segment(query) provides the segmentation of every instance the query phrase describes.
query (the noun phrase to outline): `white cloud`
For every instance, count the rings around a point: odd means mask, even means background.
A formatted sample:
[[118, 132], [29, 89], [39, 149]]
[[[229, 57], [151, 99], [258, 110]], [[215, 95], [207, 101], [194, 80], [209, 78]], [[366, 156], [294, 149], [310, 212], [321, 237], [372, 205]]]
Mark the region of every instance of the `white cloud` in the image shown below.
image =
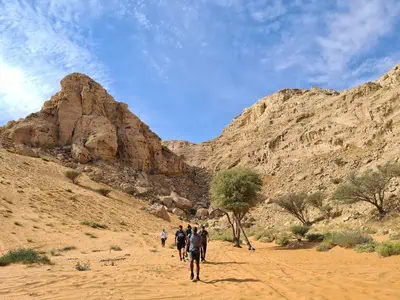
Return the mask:
[[[92, 12], [97, 14], [98, 10], [94, 10], [94, 0], [88, 1], [88, 6], [82, 9], [78, 5], [82, 1], [58, 1], [40, 0], [35, 6], [24, 0], [4, 0], [0, 4], [0, 34], [1, 38], [0, 59], [0, 113], [3, 119], [4, 114], [15, 119], [37, 110], [46, 99], [59, 88], [58, 81], [70, 72], [83, 72], [106, 85], [109, 83], [104, 65], [99, 61], [93, 53], [89, 41], [85, 40], [83, 29], [78, 27], [77, 23], [87, 8], [93, 8]], [[67, 8], [67, 2], [71, 3], [71, 7]], [[89, 19], [89, 13], [85, 16]]]

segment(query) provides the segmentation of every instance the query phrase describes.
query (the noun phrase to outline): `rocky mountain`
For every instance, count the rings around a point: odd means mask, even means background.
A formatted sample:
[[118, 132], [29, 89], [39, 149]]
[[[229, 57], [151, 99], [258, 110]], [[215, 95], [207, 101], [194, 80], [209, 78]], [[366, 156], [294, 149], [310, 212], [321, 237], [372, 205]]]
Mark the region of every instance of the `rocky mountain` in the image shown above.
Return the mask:
[[91, 178], [122, 189], [128, 192], [157, 199], [157, 195], [168, 195], [172, 192], [177, 192], [181, 195], [196, 200], [199, 205], [206, 206], [207, 192], [206, 184], [201, 184], [201, 170], [196, 173], [196, 168], [189, 166], [179, 157], [162, 144], [160, 138], [154, 133], [136, 116], [130, 112], [126, 104], [115, 101], [102, 86], [84, 74], [73, 73], [61, 80], [61, 90], [45, 102], [40, 112], [31, 114], [27, 118], [10, 122], [5, 126], [0, 128], [0, 147], [7, 148], [9, 151], [31, 156], [50, 154], [65, 165], [87, 173]]
[[[350, 171], [371, 167], [386, 160], [396, 160], [400, 158], [400, 64], [375, 82], [369, 82], [348, 90], [338, 91], [316, 88], [308, 89], [284, 89], [261, 99], [252, 106], [246, 109], [227, 126], [219, 137], [198, 145], [183, 141], [165, 141], [165, 145], [192, 166], [203, 167], [213, 172], [222, 169], [243, 166], [254, 168], [264, 175], [266, 197], [273, 197], [278, 193], [303, 190], [307, 191], [320, 190], [332, 191]], [[268, 217], [272, 217], [277, 210], [273, 209]]]

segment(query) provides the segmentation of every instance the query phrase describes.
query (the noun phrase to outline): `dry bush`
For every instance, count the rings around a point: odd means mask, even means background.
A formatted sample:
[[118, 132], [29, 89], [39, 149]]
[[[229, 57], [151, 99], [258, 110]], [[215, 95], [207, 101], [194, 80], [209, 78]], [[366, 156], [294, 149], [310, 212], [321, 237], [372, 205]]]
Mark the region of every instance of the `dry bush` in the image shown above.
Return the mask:
[[81, 174], [81, 172], [74, 170], [69, 170], [65, 171], [65, 176], [69, 179], [74, 183], [75, 183], [75, 181]]
[[108, 196], [111, 191], [111, 189], [107, 188], [101, 188], [97, 189], [97, 192], [106, 197]]
[[6, 266], [12, 264], [20, 263], [27, 264], [32, 264], [36, 263], [41, 264], [51, 264], [51, 262], [47, 256], [44, 256], [38, 253], [36, 250], [32, 249], [28, 249], [20, 248], [21, 249], [11, 250], [9, 251], [4, 255], [0, 257], [0, 266]]
[[77, 262], [76, 266], [75, 264], [75, 269], [79, 271], [86, 271], [90, 270], [90, 262], [80, 263], [82, 262]]

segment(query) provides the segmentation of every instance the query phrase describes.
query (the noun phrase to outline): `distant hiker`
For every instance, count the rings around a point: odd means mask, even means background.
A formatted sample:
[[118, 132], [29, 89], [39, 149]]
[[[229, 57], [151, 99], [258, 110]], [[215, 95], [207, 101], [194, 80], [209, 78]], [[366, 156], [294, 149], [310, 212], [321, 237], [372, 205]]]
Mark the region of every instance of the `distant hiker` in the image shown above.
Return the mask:
[[183, 227], [184, 226], [180, 225], [178, 230], [175, 235], [175, 243], [177, 247], [179, 254], [180, 261], [185, 260], [182, 250], [185, 251], [185, 247], [187, 240], [187, 238], [184, 231], [183, 232]]
[[204, 262], [206, 261], [205, 257], [206, 259], [207, 244], [209, 241], [209, 235], [207, 231], [206, 232], [205, 227], [203, 224], [201, 227], [200, 235], [202, 239], [201, 242], [201, 261]]
[[193, 227], [193, 232], [188, 240], [188, 244], [187, 249], [189, 253], [190, 261], [190, 269], [191, 273], [190, 278], [192, 281], [194, 278], [194, 270], [193, 272], [194, 266], [194, 261], [196, 261], [196, 269], [197, 273], [196, 280], [200, 280], [199, 273], [200, 275], [200, 249], [202, 241], [201, 242], [201, 237], [197, 232], [197, 227]]
[[161, 241], [162, 247], [165, 247], [165, 243], [167, 239], [167, 233], [164, 228], [161, 233]]
[[[187, 238], [189, 238], [192, 233], [192, 228], [190, 224], [187, 225], [186, 234]], [[188, 253], [186, 250], [185, 256], [188, 257]]]

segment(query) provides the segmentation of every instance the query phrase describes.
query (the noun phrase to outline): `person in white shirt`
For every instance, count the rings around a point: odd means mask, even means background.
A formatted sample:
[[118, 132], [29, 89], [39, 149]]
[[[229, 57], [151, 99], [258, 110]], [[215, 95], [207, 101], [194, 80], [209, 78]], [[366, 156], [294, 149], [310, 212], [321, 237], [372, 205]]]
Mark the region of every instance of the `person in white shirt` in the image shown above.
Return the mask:
[[161, 241], [162, 247], [165, 247], [165, 243], [167, 239], [167, 233], [164, 228], [161, 233]]

